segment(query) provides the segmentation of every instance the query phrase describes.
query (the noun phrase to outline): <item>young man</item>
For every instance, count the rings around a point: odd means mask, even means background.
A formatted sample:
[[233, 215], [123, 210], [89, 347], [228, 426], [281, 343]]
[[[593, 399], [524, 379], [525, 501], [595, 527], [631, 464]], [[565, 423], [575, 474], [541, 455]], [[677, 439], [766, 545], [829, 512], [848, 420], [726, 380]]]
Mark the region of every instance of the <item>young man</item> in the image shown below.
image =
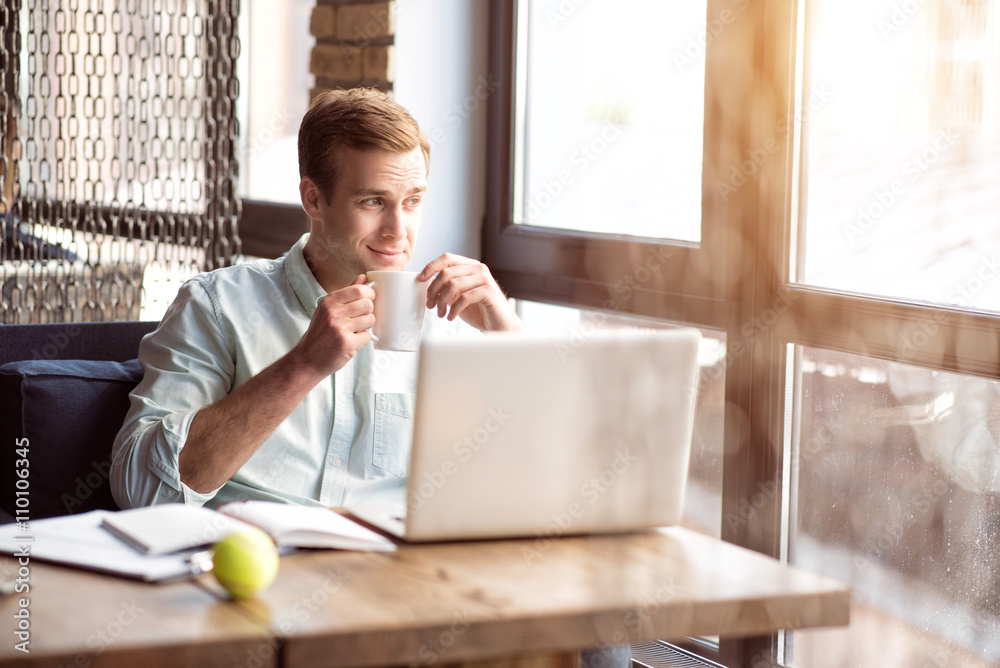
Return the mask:
[[[427, 190], [430, 145], [413, 118], [386, 95], [369, 89], [325, 92], [316, 99], [299, 127], [300, 196], [312, 227], [282, 259], [240, 265], [196, 276], [182, 287], [157, 330], [143, 341], [139, 355], [145, 376], [131, 396], [131, 407], [113, 448], [111, 483], [116, 502], [124, 508], [171, 502], [215, 505], [229, 500], [255, 498], [338, 506], [369, 484], [387, 476], [406, 476], [413, 396], [379, 391], [377, 354], [370, 344], [374, 293], [364, 280], [367, 270], [402, 270], [411, 258], [420, 224], [421, 204]], [[484, 264], [446, 253], [423, 268], [418, 279], [429, 281], [427, 306], [447, 321], [459, 318], [479, 330], [518, 330], [522, 325]]]

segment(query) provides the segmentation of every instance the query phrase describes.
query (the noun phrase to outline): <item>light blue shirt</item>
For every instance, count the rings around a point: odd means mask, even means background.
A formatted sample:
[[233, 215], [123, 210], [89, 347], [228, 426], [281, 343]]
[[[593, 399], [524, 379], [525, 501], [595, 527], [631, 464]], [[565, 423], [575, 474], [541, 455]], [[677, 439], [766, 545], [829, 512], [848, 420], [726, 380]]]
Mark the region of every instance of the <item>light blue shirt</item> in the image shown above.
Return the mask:
[[[197, 410], [218, 401], [288, 352], [306, 331], [318, 300], [326, 294], [307, 266], [303, 253], [306, 234], [282, 259], [257, 261], [199, 275], [184, 284], [156, 330], [143, 339], [138, 353], [145, 375], [130, 397], [130, 409], [114, 444], [110, 480], [115, 500], [123, 508], [173, 502], [214, 506], [231, 500], [258, 499], [341, 506], [380, 480], [406, 477], [409, 460], [417, 353], [377, 351], [369, 343], [343, 368], [316, 386], [227, 483], [210, 493], [198, 493], [179, 480], [178, 458]], [[424, 320], [424, 330], [455, 328], [429, 310]]]

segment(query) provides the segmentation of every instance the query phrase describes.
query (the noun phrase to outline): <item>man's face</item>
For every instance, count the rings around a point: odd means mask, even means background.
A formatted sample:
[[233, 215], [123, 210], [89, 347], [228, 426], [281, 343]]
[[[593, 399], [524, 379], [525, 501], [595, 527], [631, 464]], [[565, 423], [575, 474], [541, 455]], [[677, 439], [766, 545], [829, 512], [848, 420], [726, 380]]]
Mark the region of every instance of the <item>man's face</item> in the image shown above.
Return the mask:
[[[412, 256], [420, 221], [422, 199], [427, 189], [425, 160], [419, 147], [408, 153], [397, 153], [380, 149], [358, 150], [344, 147], [340, 150], [337, 180], [328, 203], [316, 193], [312, 233], [309, 245], [313, 247], [308, 255], [318, 280], [328, 290], [346, 286], [360, 274], [372, 270], [403, 270]], [[304, 200], [309, 195], [303, 191]]]

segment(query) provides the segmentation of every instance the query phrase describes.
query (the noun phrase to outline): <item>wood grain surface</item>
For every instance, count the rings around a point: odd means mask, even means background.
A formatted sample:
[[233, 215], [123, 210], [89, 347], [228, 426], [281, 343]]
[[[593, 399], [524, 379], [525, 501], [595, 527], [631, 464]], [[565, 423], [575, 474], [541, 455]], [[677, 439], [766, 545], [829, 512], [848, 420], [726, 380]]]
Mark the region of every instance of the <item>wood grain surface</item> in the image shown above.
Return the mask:
[[[0, 664], [15, 666], [277, 666], [315, 667], [479, 664], [497, 668], [574, 668], [579, 650], [603, 644], [700, 635], [738, 636], [768, 633], [780, 629], [847, 624], [851, 593], [840, 584], [717, 540], [678, 527], [618, 536], [546, 538], [402, 546], [394, 553], [303, 551], [283, 557], [277, 581], [253, 599], [231, 602], [208, 574], [193, 581], [151, 585], [33, 562], [32, 566], [30, 655], [15, 650], [10, 632], [0, 649]], [[0, 615], [8, 628], [17, 605], [15, 595], [0, 599]], [[11, 572], [13, 559], [2, 557], [0, 571]]]

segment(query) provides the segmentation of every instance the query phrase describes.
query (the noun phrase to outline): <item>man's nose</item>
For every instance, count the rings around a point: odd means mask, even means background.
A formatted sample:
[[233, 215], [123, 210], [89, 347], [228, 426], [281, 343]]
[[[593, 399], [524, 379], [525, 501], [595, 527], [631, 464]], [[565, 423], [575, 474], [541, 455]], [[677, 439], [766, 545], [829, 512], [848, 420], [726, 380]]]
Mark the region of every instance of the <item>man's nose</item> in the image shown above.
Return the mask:
[[388, 210], [383, 221], [381, 232], [383, 236], [394, 238], [404, 238], [407, 236], [404, 213], [400, 207], [395, 207]]

